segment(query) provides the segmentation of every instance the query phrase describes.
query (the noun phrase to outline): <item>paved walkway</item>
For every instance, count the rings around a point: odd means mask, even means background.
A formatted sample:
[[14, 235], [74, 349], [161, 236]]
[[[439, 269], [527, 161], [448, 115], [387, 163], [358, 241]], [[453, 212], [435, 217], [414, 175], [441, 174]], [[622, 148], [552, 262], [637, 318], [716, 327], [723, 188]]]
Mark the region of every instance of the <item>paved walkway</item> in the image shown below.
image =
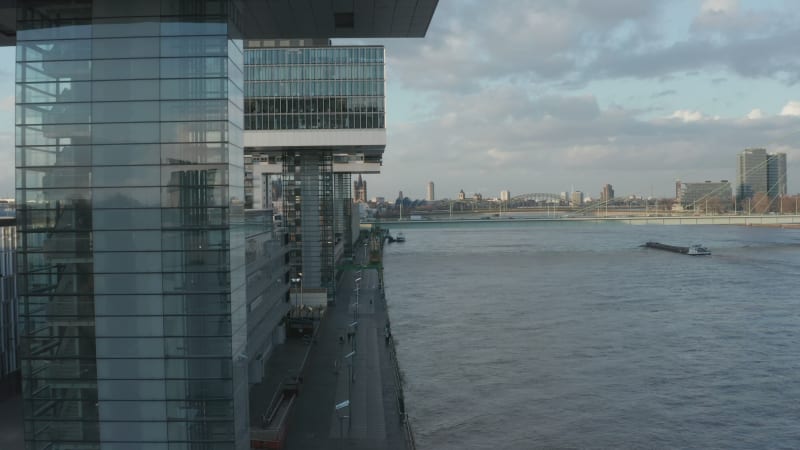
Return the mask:
[[[406, 450], [404, 431], [397, 408], [397, 393], [393, 368], [384, 334], [388, 318], [385, 301], [378, 290], [378, 273], [374, 270], [361, 271], [358, 294], [355, 293], [356, 270], [344, 272], [339, 284], [335, 306], [329, 308], [325, 318], [322, 322], [306, 368], [303, 389], [291, 414], [285, 448], [291, 450], [335, 449]], [[347, 338], [353, 322], [359, 322], [354, 338]], [[337, 411], [334, 406], [348, 400], [350, 405]], [[356, 352], [353, 356], [346, 358], [350, 352]]]

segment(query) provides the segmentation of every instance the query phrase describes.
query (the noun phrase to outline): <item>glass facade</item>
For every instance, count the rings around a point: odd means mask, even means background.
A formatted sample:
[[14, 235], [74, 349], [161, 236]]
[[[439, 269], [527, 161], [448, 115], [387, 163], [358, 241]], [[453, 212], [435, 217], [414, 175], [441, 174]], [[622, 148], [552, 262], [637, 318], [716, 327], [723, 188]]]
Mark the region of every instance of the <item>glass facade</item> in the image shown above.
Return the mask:
[[243, 204], [243, 47], [237, 37], [236, 12], [229, 0], [119, 2], [110, 0], [22, 2], [18, 6], [16, 150], [19, 245], [21, 354], [26, 440], [30, 449], [249, 449], [247, 406], [245, 251]]
[[355, 47], [287, 48], [248, 48], [245, 53], [245, 76], [246, 80], [245, 125], [248, 130], [346, 129], [385, 128], [385, 79], [384, 48], [379, 46], [360, 46]]
[[17, 287], [14, 261], [16, 248], [16, 228], [14, 219], [6, 218], [0, 218], [0, 401], [15, 393], [18, 388], [18, 359], [17, 355], [18, 341], [17, 323], [18, 315], [18, 306]]

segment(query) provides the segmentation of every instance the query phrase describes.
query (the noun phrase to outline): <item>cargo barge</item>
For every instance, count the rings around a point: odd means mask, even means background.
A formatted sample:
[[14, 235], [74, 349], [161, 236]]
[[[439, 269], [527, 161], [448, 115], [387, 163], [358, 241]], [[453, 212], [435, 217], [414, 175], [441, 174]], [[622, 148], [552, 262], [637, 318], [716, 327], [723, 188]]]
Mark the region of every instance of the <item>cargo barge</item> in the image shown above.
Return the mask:
[[651, 241], [644, 244], [644, 247], [659, 249], [692, 256], [704, 256], [711, 255], [711, 252], [706, 248], [700, 245], [693, 245], [688, 247], [676, 246], [669, 245]]

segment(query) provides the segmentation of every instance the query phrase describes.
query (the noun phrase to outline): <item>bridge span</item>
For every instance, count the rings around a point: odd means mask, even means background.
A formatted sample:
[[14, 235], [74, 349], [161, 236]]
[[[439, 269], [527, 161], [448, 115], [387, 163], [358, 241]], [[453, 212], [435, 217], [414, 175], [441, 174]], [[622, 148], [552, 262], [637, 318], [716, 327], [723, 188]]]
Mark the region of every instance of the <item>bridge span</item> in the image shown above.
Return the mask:
[[364, 225], [378, 224], [383, 225], [419, 226], [438, 224], [509, 222], [577, 222], [610, 223], [622, 223], [638, 225], [654, 224], [663, 225], [740, 225], [751, 226], [795, 224], [800, 226], [800, 215], [698, 215], [694, 216], [643, 216], [613, 217], [504, 217], [487, 219], [483, 218], [472, 219], [468, 218], [448, 218], [424, 220], [386, 220], [367, 222], [363, 222]]

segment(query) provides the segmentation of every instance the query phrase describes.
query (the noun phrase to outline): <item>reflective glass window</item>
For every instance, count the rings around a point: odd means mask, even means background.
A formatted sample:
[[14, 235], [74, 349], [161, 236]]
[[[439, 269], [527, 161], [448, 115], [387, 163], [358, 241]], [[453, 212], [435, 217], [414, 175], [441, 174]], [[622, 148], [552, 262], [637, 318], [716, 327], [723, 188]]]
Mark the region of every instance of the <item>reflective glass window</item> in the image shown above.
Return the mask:
[[208, 78], [206, 79], [174, 80], [161, 80], [160, 84], [161, 100], [200, 99], [227, 99], [227, 80], [223, 78]]
[[133, 230], [131, 231], [96, 231], [93, 233], [94, 237], [94, 247], [95, 251], [161, 251], [161, 233], [158, 231], [147, 231]]
[[155, 274], [144, 273], [136, 274], [102, 274], [94, 273], [94, 291], [98, 294], [157, 294], [162, 292], [161, 283], [161, 274]]
[[[163, 318], [158, 316], [142, 317], [129, 317], [104, 317], [96, 319], [96, 336], [101, 337], [135, 337], [140, 336], [149, 337], [164, 336], [164, 325]], [[149, 276], [137, 275], [132, 278], [146, 278]], [[111, 276], [113, 278], [119, 276]]]
[[82, 60], [78, 61], [61, 61], [37, 62], [17, 63], [16, 68], [16, 79], [26, 82], [55, 81], [57, 77], [62, 80], [78, 81], [91, 79], [91, 61], [87, 60]]
[[120, 144], [143, 143], [155, 143], [159, 142], [159, 123], [154, 122], [150, 123], [107, 124], [93, 124], [92, 144]]
[[159, 90], [159, 84], [158, 80], [129, 80], [125, 81], [96, 81], [92, 83], [92, 101], [118, 101], [141, 100], [158, 100]]
[[144, 186], [160, 186], [160, 166], [106, 166], [104, 167], [94, 167], [92, 174], [92, 182], [94, 187], [114, 187], [129, 186], [133, 187]]
[[17, 61], [42, 61], [65, 60], [79, 60], [91, 58], [91, 40], [85, 39], [64, 39], [59, 37], [57, 40], [38, 42], [19, 42], [17, 45]]
[[143, 229], [159, 229], [161, 226], [161, 209], [98, 209], [96, 208], [92, 210], [92, 225], [95, 230], [120, 230]]
[[188, 37], [165, 37], [161, 38], [161, 56], [166, 57], [212, 56], [227, 56], [228, 44], [228, 40], [226, 36], [192, 36]]
[[135, 38], [92, 39], [92, 58], [96, 60], [99, 59], [105, 59], [159, 57], [159, 38], [155, 37], [150, 37], [140, 38]]
[[206, 78], [223, 77], [227, 76], [227, 63], [228, 59], [223, 57], [207, 57], [203, 58], [164, 58], [160, 60], [161, 78]]
[[141, 187], [137, 188], [93, 188], [93, 206], [96, 208], [152, 208], [160, 206], [161, 201], [160, 196], [160, 189], [156, 187]]
[[154, 58], [148, 59], [116, 59], [96, 60], [92, 62], [93, 69], [92, 70], [94, 80], [117, 80], [140, 79], [154, 79], [159, 77], [159, 60]]
[[[164, 380], [105, 380], [98, 384], [98, 396], [100, 400], [163, 400], [165, 397]], [[112, 347], [116, 345], [127, 347], [131, 346], [129, 354], [141, 353], [143, 357], [150, 353], [160, 353], [154, 348], [160, 344], [162, 339], [150, 339], [142, 338], [140, 343], [134, 338], [123, 339], [119, 338], [97, 338], [98, 353], [106, 354], [105, 350], [101, 353], [100, 348]]]
[[[98, 316], [109, 315], [162, 315], [164, 308], [164, 302], [161, 295], [97, 295], [95, 298], [95, 312]], [[98, 361], [98, 371], [100, 367], [100, 363]]]
[[153, 101], [138, 102], [132, 101], [130, 102], [98, 102], [91, 104], [92, 118], [95, 123], [114, 122], [146, 122], [151, 121], [158, 117], [159, 109], [159, 102]]
[[92, 147], [92, 163], [96, 165], [125, 165], [148, 164], [159, 164], [160, 160], [160, 146], [157, 144], [129, 144], [127, 145], [96, 145]]

